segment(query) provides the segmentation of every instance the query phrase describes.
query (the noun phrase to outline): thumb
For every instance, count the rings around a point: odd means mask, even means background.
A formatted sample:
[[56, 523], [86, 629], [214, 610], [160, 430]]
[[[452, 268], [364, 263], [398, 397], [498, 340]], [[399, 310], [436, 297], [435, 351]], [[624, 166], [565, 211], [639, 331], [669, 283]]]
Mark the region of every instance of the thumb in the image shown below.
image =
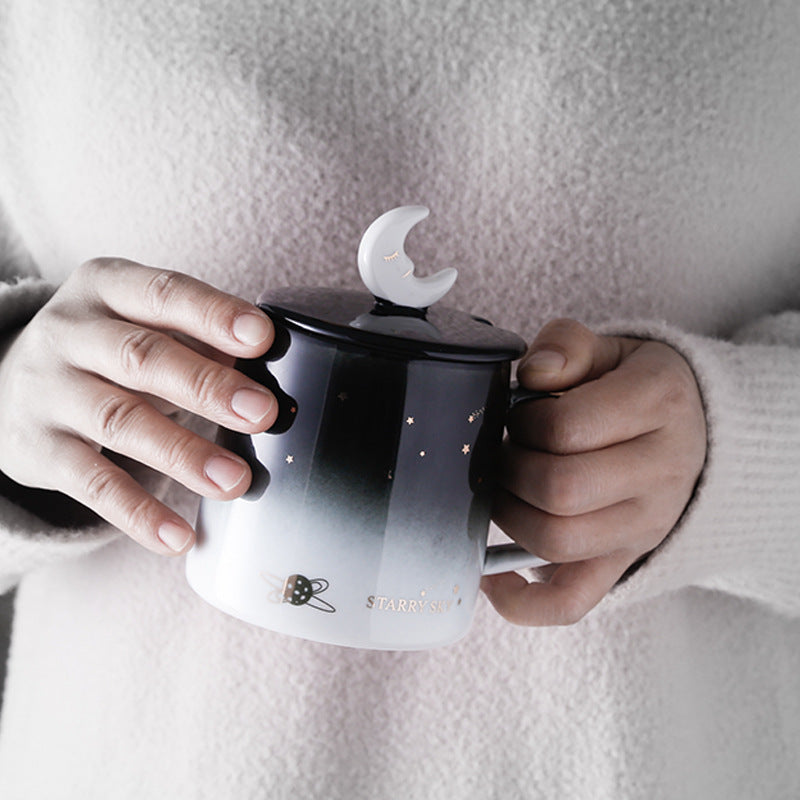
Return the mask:
[[611, 336], [599, 336], [577, 321], [570, 319], [557, 319], [549, 322], [542, 328], [517, 368], [517, 378], [524, 388], [548, 391], [559, 391], [590, 381], [617, 367], [622, 360], [640, 345], [637, 340]]

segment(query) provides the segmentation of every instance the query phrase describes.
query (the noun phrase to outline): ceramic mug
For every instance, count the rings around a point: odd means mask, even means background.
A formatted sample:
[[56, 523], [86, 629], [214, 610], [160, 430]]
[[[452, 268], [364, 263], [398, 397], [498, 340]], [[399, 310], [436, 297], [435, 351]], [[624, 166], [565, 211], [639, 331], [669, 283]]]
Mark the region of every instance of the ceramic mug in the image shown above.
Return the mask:
[[[276, 342], [263, 358], [237, 362], [237, 368], [275, 392], [281, 413], [271, 430], [253, 436], [222, 430], [218, 441], [247, 460], [255, 477], [246, 495], [231, 502], [202, 500], [197, 525], [197, 543], [186, 559], [186, 574], [191, 587], [208, 602], [231, 615], [264, 628], [320, 642], [371, 649], [422, 649], [449, 644], [463, 637], [470, 627], [481, 576], [545, 563], [515, 545], [487, 546], [493, 479], [509, 406], [528, 395], [512, 395], [509, 384], [511, 362], [526, 349], [523, 340], [467, 313], [423, 304], [442, 287], [434, 282], [414, 287], [416, 306], [391, 286], [377, 287], [385, 297], [344, 290], [293, 288], [264, 293], [257, 303], [275, 322]], [[399, 274], [414, 274], [402, 247], [406, 231], [426, 209], [403, 207], [380, 217], [367, 232], [394, 226], [395, 240], [379, 235], [374, 251]]]

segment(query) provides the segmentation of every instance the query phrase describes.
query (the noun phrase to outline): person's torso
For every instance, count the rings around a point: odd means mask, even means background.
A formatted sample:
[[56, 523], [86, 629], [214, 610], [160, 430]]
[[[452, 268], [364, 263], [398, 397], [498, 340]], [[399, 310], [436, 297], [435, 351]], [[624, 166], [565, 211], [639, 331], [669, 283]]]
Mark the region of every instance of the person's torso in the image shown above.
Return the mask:
[[0, 197], [45, 276], [60, 280], [81, 261], [96, 255], [117, 255], [187, 271], [249, 298], [277, 284], [356, 285], [355, 252], [362, 229], [382, 211], [408, 202], [429, 205], [433, 214], [408, 243], [421, 272], [455, 265], [462, 273], [450, 300], [530, 334], [548, 315], [571, 315], [590, 323], [614, 317], [660, 317], [697, 331], [725, 333], [753, 316], [782, 308], [797, 297], [800, 269], [800, 7], [792, 0], [773, 3], [596, 4], [590, 0], [451, 4], [267, 2], [84, 0], [68, 4], [7, 1], [0, 16]]

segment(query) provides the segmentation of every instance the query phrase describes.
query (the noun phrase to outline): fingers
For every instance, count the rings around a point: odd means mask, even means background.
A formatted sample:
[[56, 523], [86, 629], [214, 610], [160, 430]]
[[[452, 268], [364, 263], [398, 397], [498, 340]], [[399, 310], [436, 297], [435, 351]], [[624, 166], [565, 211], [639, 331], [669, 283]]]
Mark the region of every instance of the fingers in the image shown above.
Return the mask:
[[697, 395], [696, 385], [691, 371], [680, 356], [667, 346], [657, 342], [646, 342], [638, 345], [612, 370], [589, 382], [580, 384], [556, 398], [547, 398], [520, 404], [509, 415], [508, 428], [510, 437], [519, 444], [553, 453], [569, 454], [599, 449], [655, 431], [671, 420], [675, 412], [686, 408], [690, 398]]
[[549, 322], [541, 330], [518, 366], [517, 373], [520, 383], [527, 388], [548, 391], [556, 391], [566, 389], [596, 378], [614, 368], [640, 344], [637, 340], [612, 337], [598, 336], [581, 324], [571, 319], [557, 319]]
[[60, 490], [96, 512], [100, 516], [148, 549], [162, 555], [178, 555], [187, 551], [194, 543], [195, 535], [188, 523], [145, 491], [130, 475], [97, 452], [88, 444], [66, 433], [59, 436], [58, 449], [61, 456], [55, 466], [61, 472], [59, 484]]
[[502, 488], [496, 496], [492, 517], [512, 539], [529, 551], [553, 563], [547, 582], [530, 584], [519, 575], [508, 574], [486, 577], [481, 585], [499, 612], [511, 621], [527, 625], [571, 624], [595, 606], [633, 563], [656, 548], [674, 527], [690, 500], [706, 454], [706, 428], [702, 400], [690, 366], [679, 353], [663, 343], [612, 337], [598, 337], [574, 321], [558, 320], [544, 327], [518, 371], [521, 383], [528, 388], [561, 392], [560, 397], [540, 399], [518, 405], [508, 417], [509, 440], [503, 447]]
[[493, 520], [509, 536], [528, 551], [551, 563], [563, 564], [604, 556], [630, 545], [630, 531], [640, 529], [638, 538], [643, 551], [653, 549], [663, 537], [665, 531], [656, 523], [650, 527], [642, 526], [642, 503], [638, 500], [628, 500], [584, 514], [568, 517], [554, 515], [526, 503], [511, 493], [500, 490], [493, 507]]
[[180, 406], [237, 431], [252, 433], [269, 428], [278, 412], [273, 394], [229, 366], [236, 357], [254, 358], [267, 351], [273, 340], [272, 322], [256, 307], [191, 278], [118, 259], [88, 261], [72, 275], [16, 339], [0, 363], [1, 405], [17, 409], [13, 417], [0, 418], [3, 443], [0, 464], [8, 476], [31, 486], [56, 489], [71, 496], [153, 551], [167, 554], [187, 551], [195, 538], [191, 526], [146, 491], [129, 474], [96, 451], [96, 446], [105, 447], [164, 473], [204, 496], [226, 499], [241, 495], [250, 481], [250, 469], [241, 459], [183, 428], [157, 411], [153, 404]]
[[[576, 516], [610, 506], [646, 494], [660, 481], [667, 481], [672, 477], [658, 468], [658, 459], [666, 446], [654, 432], [620, 444], [596, 450], [564, 455], [528, 449], [509, 441], [503, 446], [503, 469], [501, 480], [506, 489], [524, 501], [551, 514], [561, 516]], [[680, 464], [676, 463], [675, 469], [680, 469]]]
[[121, 386], [162, 398], [178, 406], [231, 429], [252, 433], [263, 431], [272, 425], [277, 414], [277, 404], [273, 395], [265, 388], [236, 370], [205, 357], [163, 333], [142, 328], [125, 321], [101, 317], [78, 323], [79, 327], [67, 345], [67, 356], [76, 367], [105, 377]]
[[243, 493], [250, 483], [251, 475], [248, 465], [240, 458], [186, 429], [161, 414], [144, 399], [110, 385], [93, 376], [85, 375], [76, 378], [75, 392], [66, 397], [59, 411], [59, 422], [82, 437], [115, 452], [133, 459], [171, 477], [198, 494], [219, 499], [230, 499]]
[[589, 560], [560, 565], [553, 573], [547, 583], [528, 583], [525, 578], [515, 573], [505, 573], [481, 578], [481, 587], [498, 613], [514, 624], [530, 626], [572, 625], [584, 617], [609, 591], [619, 580], [636, 557], [624, 551], [615, 553]]
[[496, 494], [492, 516], [501, 529], [524, 548], [548, 561], [562, 563], [590, 559], [622, 549], [630, 549], [642, 554], [655, 548], [677, 521], [685, 505], [687, 495], [697, 476], [697, 465], [691, 453], [677, 446], [660, 431], [600, 451], [562, 456], [527, 450], [507, 442], [504, 448], [502, 487]]
[[255, 306], [182, 273], [152, 268], [121, 259], [96, 259], [83, 265], [74, 280], [80, 282], [91, 295], [118, 316], [141, 325], [179, 331], [233, 356], [254, 357], [267, 351], [273, 340], [274, 330], [268, 317]]

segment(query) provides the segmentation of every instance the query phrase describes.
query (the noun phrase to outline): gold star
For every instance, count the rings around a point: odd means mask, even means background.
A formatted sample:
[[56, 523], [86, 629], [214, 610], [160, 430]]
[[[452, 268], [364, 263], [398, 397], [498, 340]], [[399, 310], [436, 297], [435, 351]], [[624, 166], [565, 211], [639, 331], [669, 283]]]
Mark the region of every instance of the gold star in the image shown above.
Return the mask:
[[293, 464], [294, 460], [294, 456], [292, 455], [287, 455], [285, 459], [286, 463], [289, 464]]
[[470, 452], [470, 445], [468, 444], [464, 444], [461, 452], [466, 455]]
[[413, 425], [415, 422], [414, 417], [410, 416], [406, 419], [406, 423], [409, 425]]
[[469, 423], [472, 423], [480, 417], [485, 411], [485, 407], [476, 410], [470, 413], [467, 419]]

